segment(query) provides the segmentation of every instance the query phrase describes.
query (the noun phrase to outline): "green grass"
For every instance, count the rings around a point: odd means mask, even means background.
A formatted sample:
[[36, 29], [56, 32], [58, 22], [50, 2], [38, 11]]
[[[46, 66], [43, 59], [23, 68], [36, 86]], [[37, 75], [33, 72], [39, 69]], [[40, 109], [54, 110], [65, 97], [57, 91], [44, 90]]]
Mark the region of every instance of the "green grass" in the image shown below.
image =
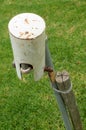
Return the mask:
[[13, 59], [13, 55], [12, 51], [9, 37], [8, 32], [8, 23], [11, 18], [16, 15], [23, 12], [32, 12], [37, 14], [41, 16], [45, 19], [46, 23], [46, 33], [48, 37], [48, 42], [54, 65], [56, 70], [59, 71], [66, 69], [70, 73], [71, 79], [73, 83], [73, 90], [75, 94], [78, 106], [80, 113], [83, 126], [83, 130], [86, 130], [86, 1], [84, 0], [28, 0], [0, 0], [0, 130], [65, 130], [62, 118], [57, 104], [54, 96], [53, 91], [49, 85], [49, 81], [46, 73], [41, 80], [37, 82], [34, 81], [32, 74], [25, 76], [25, 81], [20, 81], [17, 77], [15, 69], [13, 69], [11, 64]]

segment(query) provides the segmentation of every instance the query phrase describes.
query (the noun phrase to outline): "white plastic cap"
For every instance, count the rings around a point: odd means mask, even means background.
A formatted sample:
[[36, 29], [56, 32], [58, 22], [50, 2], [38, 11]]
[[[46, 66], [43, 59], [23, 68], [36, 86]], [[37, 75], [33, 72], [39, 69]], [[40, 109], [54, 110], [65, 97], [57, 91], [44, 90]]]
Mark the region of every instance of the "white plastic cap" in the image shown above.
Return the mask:
[[45, 23], [43, 19], [41, 19], [43, 18], [35, 14], [31, 13], [21, 13], [23, 14], [19, 14], [12, 18], [10, 22], [9, 23], [8, 27], [11, 34], [18, 38], [23, 39], [33, 39], [40, 35], [41, 33], [42, 35], [42, 33], [45, 29]]

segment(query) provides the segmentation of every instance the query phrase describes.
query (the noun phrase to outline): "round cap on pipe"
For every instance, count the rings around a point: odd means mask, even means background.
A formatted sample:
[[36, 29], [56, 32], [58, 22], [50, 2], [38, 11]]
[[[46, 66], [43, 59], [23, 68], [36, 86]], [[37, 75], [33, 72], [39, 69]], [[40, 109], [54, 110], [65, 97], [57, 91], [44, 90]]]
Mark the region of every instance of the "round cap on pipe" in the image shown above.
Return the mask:
[[19, 14], [12, 18], [9, 23], [8, 26], [10, 33], [16, 37], [22, 39], [33, 39], [40, 35], [41, 34], [42, 34], [45, 29], [45, 20], [44, 22], [43, 18], [38, 15], [31, 13], [21, 13], [23, 14]]

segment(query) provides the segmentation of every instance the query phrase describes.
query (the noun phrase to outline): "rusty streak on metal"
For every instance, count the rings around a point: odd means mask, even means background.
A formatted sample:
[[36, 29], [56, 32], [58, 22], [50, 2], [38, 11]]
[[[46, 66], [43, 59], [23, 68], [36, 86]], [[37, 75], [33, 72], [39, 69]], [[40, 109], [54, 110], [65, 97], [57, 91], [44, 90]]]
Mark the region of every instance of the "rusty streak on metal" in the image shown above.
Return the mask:
[[28, 25], [29, 24], [28, 19], [26, 17], [25, 21]]
[[55, 74], [54, 70], [50, 67], [46, 67], [45, 66], [44, 71], [48, 72], [48, 74], [52, 83], [53, 82], [55, 81]]
[[49, 72], [53, 72], [53, 69], [50, 67], [46, 67], [45, 66], [44, 71]]

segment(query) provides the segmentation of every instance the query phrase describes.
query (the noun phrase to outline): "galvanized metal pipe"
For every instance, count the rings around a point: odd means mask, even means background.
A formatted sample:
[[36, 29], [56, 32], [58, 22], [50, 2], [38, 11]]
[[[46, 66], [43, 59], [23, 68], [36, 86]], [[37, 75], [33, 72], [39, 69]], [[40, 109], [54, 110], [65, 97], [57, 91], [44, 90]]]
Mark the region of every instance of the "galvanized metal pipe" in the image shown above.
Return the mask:
[[[72, 126], [70, 121], [69, 118], [66, 108], [66, 107], [60, 94], [56, 91], [54, 90], [56, 89], [58, 88], [58, 87], [55, 81], [53, 83], [51, 80], [51, 84], [52, 88], [55, 88], [55, 89], [53, 89], [54, 91], [55, 96], [58, 104], [59, 109], [62, 115], [64, 123], [66, 130], [72, 130]], [[53, 68], [54, 71], [54, 68], [51, 58], [49, 50], [47, 44], [47, 40], [46, 42], [46, 49], [45, 47], [46, 51], [46, 66], [49, 67]]]

